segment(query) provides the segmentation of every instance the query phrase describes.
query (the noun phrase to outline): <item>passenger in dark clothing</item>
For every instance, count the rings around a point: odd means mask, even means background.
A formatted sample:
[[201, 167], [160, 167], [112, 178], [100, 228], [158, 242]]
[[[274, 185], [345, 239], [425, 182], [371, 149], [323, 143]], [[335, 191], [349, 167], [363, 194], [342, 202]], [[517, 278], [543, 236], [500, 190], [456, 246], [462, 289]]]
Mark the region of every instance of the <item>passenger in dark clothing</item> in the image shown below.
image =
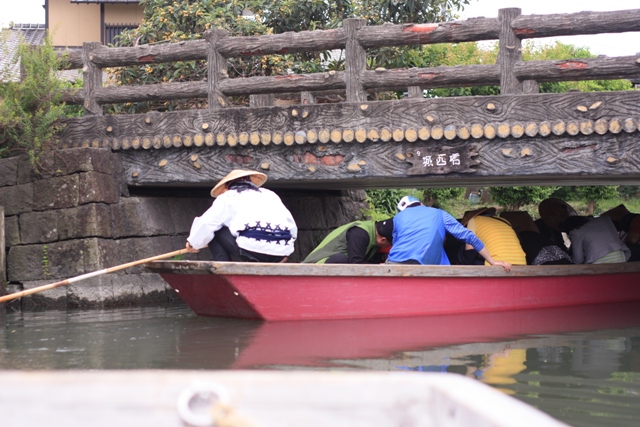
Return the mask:
[[547, 198], [540, 203], [538, 207], [540, 218], [541, 219], [534, 221], [541, 234], [545, 235], [550, 238], [553, 243], [559, 246], [568, 252], [559, 224], [566, 220], [569, 217], [578, 215], [572, 206], [560, 199], [556, 198]]
[[383, 261], [381, 252], [377, 252], [369, 254], [367, 251], [369, 247], [370, 237], [368, 233], [363, 228], [357, 227], [352, 227], [346, 231], [346, 237], [348, 252], [347, 254], [341, 253], [337, 253], [330, 256], [326, 259], [325, 264], [351, 264], [374, 263], [382, 263]]
[[460, 250], [464, 250], [465, 242], [456, 238], [448, 232], [445, 235], [445, 239], [443, 245], [446, 254], [450, 261], [451, 265], [460, 265], [460, 261], [458, 259], [458, 255]]
[[574, 264], [570, 256], [564, 249], [564, 244], [562, 247], [553, 242], [548, 236], [534, 231], [525, 230], [516, 233], [520, 241], [520, 243], [526, 255], [527, 265], [553, 265]]
[[546, 237], [553, 244], [558, 246], [566, 252], [568, 253], [568, 249], [565, 243], [563, 236], [561, 232], [550, 227], [541, 219], [539, 219], [534, 221], [534, 222], [540, 233]]
[[342, 226], [333, 231], [304, 259], [303, 263], [353, 264], [370, 263], [380, 263], [384, 261], [379, 253], [380, 248], [386, 248], [391, 246], [393, 229], [393, 219], [381, 221], [356, 221]]
[[[501, 212], [500, 216], [508, 220], [516, 232], [521, 246], [525, 253], [528, 265], [551, 265], [572, 264], [573, 262], [566, 248], [561, 232], [553, 230], [540, 220], [534, 222], [528, 212], [524, 211]], [[546, 227], [548, 234], [540, 233], [539, 226]], [[549, 237], [549, 234], [555, 236], [555, 240]]]

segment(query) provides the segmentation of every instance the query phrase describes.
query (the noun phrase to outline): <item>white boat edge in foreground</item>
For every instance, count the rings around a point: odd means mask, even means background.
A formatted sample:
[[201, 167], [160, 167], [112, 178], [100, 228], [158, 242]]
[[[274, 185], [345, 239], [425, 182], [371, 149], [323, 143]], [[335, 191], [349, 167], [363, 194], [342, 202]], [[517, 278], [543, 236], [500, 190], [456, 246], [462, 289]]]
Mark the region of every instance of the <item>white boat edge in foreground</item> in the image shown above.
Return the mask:
[[135, 371], [0, 371], [0, 410], [3, 427], [16, 427], [41, 425], [66, 427], [85, 426], [100, 427], [125, 426], [184, 427], [186, 418], [193, 416], [195, 421], [209, 420], [210, 403], [200, 407], [201, 411], [187, 410], [194, 390], [211, 390], [220, 395], [228, 395], [227, 416], [235, 416], [228, 425], [238, 427], [395, 426], [399, 425], [463, 427], [563, 427], [567, 425], [520, 401], [477, 381], [457, 374], [394, 372], [360, 372], [190, 371], [145, 370]]

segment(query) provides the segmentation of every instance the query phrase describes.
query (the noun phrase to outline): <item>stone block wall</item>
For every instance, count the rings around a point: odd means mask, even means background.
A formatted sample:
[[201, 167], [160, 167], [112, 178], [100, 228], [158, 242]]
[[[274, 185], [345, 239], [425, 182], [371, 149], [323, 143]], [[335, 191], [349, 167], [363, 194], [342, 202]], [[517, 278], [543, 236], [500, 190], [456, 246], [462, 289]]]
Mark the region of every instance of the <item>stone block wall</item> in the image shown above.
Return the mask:
[[[183, 248], [193, 218], [206, 210], [212, 201], [204, 198], [152, 197], [130, 197], [124, 182], [119, 155], [108, 150], [88, 148], [58, 150], [44, 160], [43, 172], [35, 173], [26, 157], [0, 158], [0, 205], [4, 207], [7, 287], [9, 292], [32, 288], [86, 273]], [[27, 306], [62, 307], [97, 307], [148, 302], [164, 301], [175, 297], [160, 276], [146, 271], [141, 267], [135, 267], [29, 296], [9, 304]], [[207, 250], [196, 256], [206, 258]]]
[[[194, 217], [201, 215], [212, 203], [211, 197], [142, 197], [130, 196], [125, 182], [119, 155], [106, 149], [76, 148], [56, 151], [44, 161], [44, 172], [35, 173], [26, 157], [0, 158], [0, 206], [4, 207], [7, 289], [12, 292], [33, 288], [83, 274], [183, 248]], [[14, 306], [63, 307], [99, 307], [168, 301], [177, 297], [161, 277], [138, 266], [32, 295], [9, 303]], [[361, 218], [366, 205], [364, 191], [305, 192], [299, 191], [277, 191], [293, 215], [299, 228], [298, 242], [289, 262], [299, 262], [333, 229], [345, 223]], [[196, 255], [190, 253], [185, 259], [211, 259], [206, 248]]]

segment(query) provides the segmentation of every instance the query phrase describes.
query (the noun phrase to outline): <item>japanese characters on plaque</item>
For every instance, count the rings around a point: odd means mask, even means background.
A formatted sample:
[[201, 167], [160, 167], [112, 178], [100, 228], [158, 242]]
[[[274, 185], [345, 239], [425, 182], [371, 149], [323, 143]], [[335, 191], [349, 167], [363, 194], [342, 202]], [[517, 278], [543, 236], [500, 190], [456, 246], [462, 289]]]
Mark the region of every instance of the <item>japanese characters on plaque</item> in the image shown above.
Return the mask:
[[445, 174], [454, 172], [459, 173], [471, 173], [476, 171], [469, 166], [479, 164], [479, 162], [471, 158], [478, 153], [468, 147], [432, 147], [412, 148], [406, 151], [406, 161], [413, 165], [407, 172], [408, 175]]

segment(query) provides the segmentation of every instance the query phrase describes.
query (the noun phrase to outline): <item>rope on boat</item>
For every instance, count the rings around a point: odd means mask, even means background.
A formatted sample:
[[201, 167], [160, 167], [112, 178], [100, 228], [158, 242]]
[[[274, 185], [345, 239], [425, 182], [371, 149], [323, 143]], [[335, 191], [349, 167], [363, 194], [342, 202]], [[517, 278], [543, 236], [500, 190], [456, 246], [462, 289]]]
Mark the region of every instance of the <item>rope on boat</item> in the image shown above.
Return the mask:
[[177, 405], [178, 413], [182, 421], [190, 426], [197, 427], [256, 427], [254, 425], [237, 413], [230, 403], [230, 394], [226, 388], [220, 385], [206, 382], [193, 382], [188, 388], [183, 391], [179, 397]]

